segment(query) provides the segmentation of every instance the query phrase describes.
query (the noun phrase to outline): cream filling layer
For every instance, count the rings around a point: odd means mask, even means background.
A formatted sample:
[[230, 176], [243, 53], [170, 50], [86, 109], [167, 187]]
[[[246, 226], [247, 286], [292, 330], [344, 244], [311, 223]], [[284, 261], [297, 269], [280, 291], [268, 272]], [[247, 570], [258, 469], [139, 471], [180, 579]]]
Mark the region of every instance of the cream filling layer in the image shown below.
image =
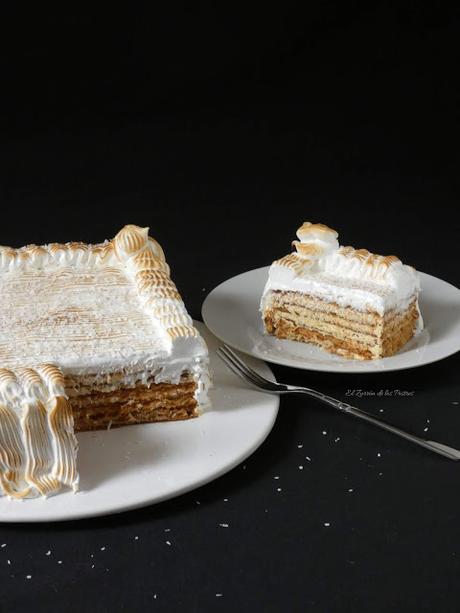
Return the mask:
[[390, 310], [405, 311], [418, 293], [418, 286], [415, 282], [397, 288], [355, 278], [340, 277], [327, 272], [310, 272], [304, 271], [300, 274], [291, 268], [273, 263], [269, 272], [269, 277], [264, 289], [261, 304], [261, 310], [265, 308], [266, 301], [271, 291], [289, 291], [300, 292], [328, 302], [333, 302], [342, 307], [350, 307], [360, 311], [373, 311], [381, 315]]

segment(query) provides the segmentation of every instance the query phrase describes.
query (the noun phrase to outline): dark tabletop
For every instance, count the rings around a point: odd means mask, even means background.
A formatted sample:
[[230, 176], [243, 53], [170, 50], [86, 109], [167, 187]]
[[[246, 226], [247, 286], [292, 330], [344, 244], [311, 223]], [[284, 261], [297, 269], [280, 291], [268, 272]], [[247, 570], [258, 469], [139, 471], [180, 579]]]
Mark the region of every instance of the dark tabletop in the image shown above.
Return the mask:
[[[311, 6], [307, 14], [291, 1], [276, 10], [163, 8], [156, 13], [23, 15], [15, 14], [2, 19], [3, 39], [0, 164], [1, 216], [0, 243], [14, 245], [73, 240], [98, 241], [114, 235], [125, 223], [148, 225], [165, 250], [175, 280], [193, 317], [199, 318], [205, 293], [230, 276], [267, 264], [288, 251], [296, 228], [306, 219], [336, 227], [343, 243], [397, 256], [421, 270], [458, 285], [458, 15], [425, 9], [418, 4], [355, 3], [346, 9], [329, 2]], [[7, 611], [382, 611], [459, 611], [458, 580], [460, 569], [460, 466], [301, 398], [284, 398], [274, 429], [264, 444], [240, 467], [198, 490], [162, 504], [110, 517], [58, 524], [0, 525], [0, 611]], [[355, 404], [417, 434], [460, 448], [460, 358], [458, 354], [440, 362], [412, 370], [360, 375], [318, 373], [273, 366], [277, 379], [311, 386], [342, 399], [356, 389]]]

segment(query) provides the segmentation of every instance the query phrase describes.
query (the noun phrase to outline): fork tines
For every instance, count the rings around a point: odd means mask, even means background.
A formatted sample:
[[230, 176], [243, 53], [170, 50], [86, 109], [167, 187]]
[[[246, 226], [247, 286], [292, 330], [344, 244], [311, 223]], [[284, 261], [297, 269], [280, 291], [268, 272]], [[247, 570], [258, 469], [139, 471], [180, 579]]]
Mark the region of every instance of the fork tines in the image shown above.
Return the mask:
[[234, 351], [225, 344], [218, 348], [217, 352], [219, 356], [233, 373], [237, 375], [246, 381], [259, 388], [269, 391], [276, 391], [276, 383], [270, 381], [262, 376], [246, 364]]

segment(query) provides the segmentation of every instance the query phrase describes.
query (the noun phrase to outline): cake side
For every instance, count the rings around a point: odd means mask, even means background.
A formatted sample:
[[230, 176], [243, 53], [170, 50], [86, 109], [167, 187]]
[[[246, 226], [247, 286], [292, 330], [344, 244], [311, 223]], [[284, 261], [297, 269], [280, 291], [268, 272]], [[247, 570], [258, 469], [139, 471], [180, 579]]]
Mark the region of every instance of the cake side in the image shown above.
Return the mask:
[[403, 264], [394, 256], [380, 256], [365, 250], [339, 246], [337, 233], [324, 225], [305, 222], [298, 232], [299, 241], [294, 241], [295, 252], [273, 262], [261, 301], [262, 318], [266, 332], [280, 338], [314, 343], [330, 352], [354, 359], [375, 359], [391, 355], [397, 351], [423, 327], [418, 304], [419, 282], [416, 270]]
[[203, 339], [199, 334], [188, 313], [177, 289], [170, 277], [170, 271], [161, 248], [155, 240], [148, 236], [148, 229], [128, 224], [113, 239], [114, 249], [119, 259], [124, 265], [128, 275], [136, 287], [143, 310], [152, 319], [160, 334], [166, 337], [167, 345], [170, 349], [169, 364], [173, 366], [173, 376], [167, 375], [168, 368], [163, 367], [160, 376], [156, 376], [155, 383], [173, 383], [178, 385], [180, 377], [191, 376], [195, 383], [194, 396], [197, 408], [197, 414], [209, 404], [208, 391], [210, 383], [209, 370], [209, 359], [207, 347]]
[[415, 300], [405, 311], [389, 311], [383, 316], [373, 312], [359, 311], [349, 307], [341, 307], [335, 303], [324, 301], [306, 294], [295, 292], [272, 292], [267, 298], [263, 314], [265, 330], [270, 334], [282, 339], [313, 343], [331, 352], [348, 358], [359, 359], [377, 359], [391, 355], [397, 351], [414, 335], [418, 316], [417, 308]]

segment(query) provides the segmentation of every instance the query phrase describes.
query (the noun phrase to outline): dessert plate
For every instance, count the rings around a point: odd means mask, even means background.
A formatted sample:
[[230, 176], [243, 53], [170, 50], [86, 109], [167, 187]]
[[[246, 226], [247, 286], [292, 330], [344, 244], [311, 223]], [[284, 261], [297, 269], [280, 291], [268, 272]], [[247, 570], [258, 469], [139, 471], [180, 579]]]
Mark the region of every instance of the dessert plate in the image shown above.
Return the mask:
[[[138, 425], [103, 431], [78, 433], [79, 449], [78, 463], [81, 491], [76, 494], [66, 491], [49, 498], [18, 501], [0, 497], [0, 522], [33, 522], [70, 520], [98, 516], [132, 509], [163, 501], [194, 489], [228, 472], [255, 451], [271, 431], [278, 412], [279, 398], [249, 388], [227, 369], [216, 355], [218, 342], [201, 323], [195, 323], [209, 345], [214, 388], [210, 391], [212, 409], [196, 419], [174, 422]], [[252, 359], [249, 364], [263, 375], [273, 378], [270, 369], [260, 361]]]
[[420, 273], [422, 291], [420, 295], [420, 307], [426, 328], [402, 348], [396, 355], [378, 360], [368, 361], [352, 360], [330, 354], [314, 345], [280, 339], [264, 334], [259, 308], [260, 300], [270, 267], [263, 267], [239, 275], [224, 282], [213, 290], [205, 299], [202, 309], [203, 318], [208, 328], [222, 341], [243, 352], [270, 362], [303, 369], [341, 373], [385, 372], [416, 367], [440, 360], [460, 350], [460, 290], [444, 281], [424, 273]]

